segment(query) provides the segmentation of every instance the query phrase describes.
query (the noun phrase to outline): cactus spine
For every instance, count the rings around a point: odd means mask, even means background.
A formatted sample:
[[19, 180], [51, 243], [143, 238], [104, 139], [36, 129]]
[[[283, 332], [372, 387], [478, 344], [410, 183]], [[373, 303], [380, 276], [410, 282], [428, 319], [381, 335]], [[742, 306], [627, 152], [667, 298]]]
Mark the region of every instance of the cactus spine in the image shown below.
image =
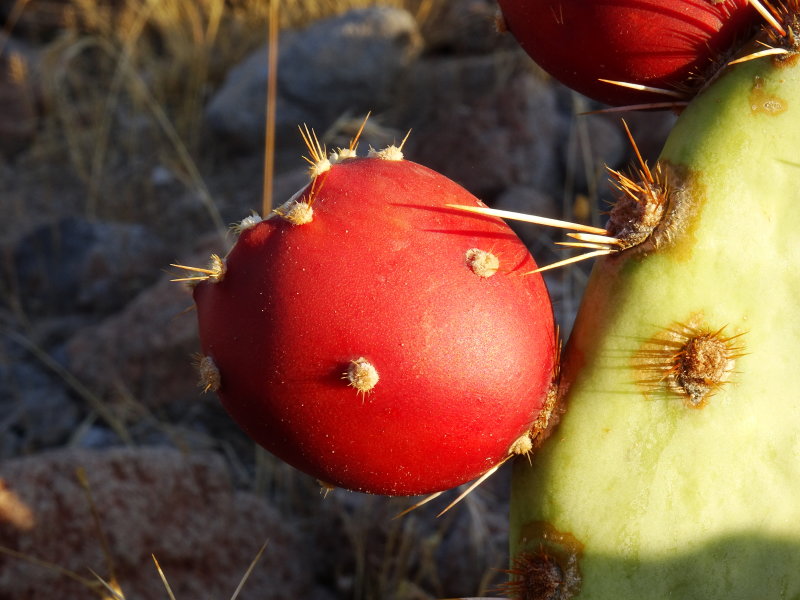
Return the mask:
[[658, 164], [665, 173], [665, 217], [644, 243], [598, 260], [562, 361], [560, 388], [566, 410], [557, 429], [532, 462], [518, 460], [515, 465], [511, 509], [512, 593], [521, 599], [644, 600], [672, 598], [714, 600], [800, 598], [800, 331], [797, 303], [800, 293], [800, 150], [800, 65], [797, 54], [762, 58], [731, 66], [684, 111], [665, 145]]

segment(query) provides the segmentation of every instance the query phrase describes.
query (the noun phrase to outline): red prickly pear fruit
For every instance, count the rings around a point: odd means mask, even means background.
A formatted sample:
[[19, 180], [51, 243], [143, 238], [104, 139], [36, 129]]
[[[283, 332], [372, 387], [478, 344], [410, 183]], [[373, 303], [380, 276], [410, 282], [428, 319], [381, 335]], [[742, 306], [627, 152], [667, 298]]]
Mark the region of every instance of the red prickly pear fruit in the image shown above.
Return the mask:
[[740, 38], [749, 35], [759, 15], [747, 0], [513, 0], [499, 0], [504, 25], [539, 66], [570, 88], [599, 101], [613, 105], [631, 105], [675, 100], [669, 96], [612, 84], [607, 81], [621, 82], [685, 93], [706, 77], [718, 59], [731, 51]]
[[[389, 154], [338, 161], [267, 220], [249, 219], [225, 262], [223, 275], [195, 286], [204, 369], [214, 371], [205, 386], [216, 391], [231, 416], [255, 441], [291, 465], [333, 486], [386, 495], [416, 495], [447, 489], [476, 478], [504, 460], [534, 428], [545, 404], [554, 368], [556, 340], [552, 309], [546, 287], [528, 250], [503, 221], [448, 208], [448, 204], [483, 206], [474, 196], [444, 176], [412, 162], [393, 159]], [[314, 213], [295, 224], [287, 220], [299, 203]]]

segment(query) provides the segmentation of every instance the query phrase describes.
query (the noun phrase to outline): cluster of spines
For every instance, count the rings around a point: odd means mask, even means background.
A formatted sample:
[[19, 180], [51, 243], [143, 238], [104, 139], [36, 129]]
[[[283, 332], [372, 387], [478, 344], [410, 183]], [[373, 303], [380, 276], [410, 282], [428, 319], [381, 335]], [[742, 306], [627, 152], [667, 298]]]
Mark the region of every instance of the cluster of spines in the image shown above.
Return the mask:
[[584, 545], [570, 533], [556, 530], [551, 524], [544, 522], [536, 522], [528, 525], [528, 535], [541, 541], [536, 551], [523, 551], [516, 555], [512, 561], [511, 568], [505, 571], [510, 580], [498, 587], [497, 591], [516, 600], [568, 600], [580, 594], [582, 583], [582, 574], [579, 567], [579, 563], [584, 551]]
[[677, 323], [660, 331], [646, 342], [634, 355], [632, 367], [642, 375], [637, 383], [647, 391], [664, 390], [683, 399], [688, 408], [703, 408], [731, 377], [735, 372], [736, 361], [744, 355], [743, 333], [728, 335], [725, 327], [713, 329], [702, 323], [698, 316], [690, 318], [688, 324]]
[[[369, 117], [368, 113], [354, 137], [346, 148], [341, 148], [329, 153], [324, 145], [319, 140], [314, 130], [305, 125], [299, 127], [300, 134], [308, 150], [308, 156], [302, 157], [309, 165], [310, 185], [301, 189], [288, 200], [274, 209], [265, 218], [255, 212], [231, 226], [231, 230], [237, 235], [257, 225], [264, 220], [279, 217], [294, 225], [303, 225], [313, 221], [313, 204], [324, 182], [324, 176], [332, 166], [345, 160], [358, 157], [357, 151], [359, 140]], [[174, 263], [169, 266], [187, 271], [190, 275], [172, 279], [177, 282], [185, 282], [192, 285], [205, 281], [217, 282], [222, 280], [226, 271], [225, 258], [213, 254], [208, 267], [195, 267]], [[400, 161], [404, 159], [402, 150], [410, 131], [399, 145], [391, 145], [380, 150], [370, 149], [366, 157], [385, 160]]]
[[667, 176], [667, 170], [658, 163], [652, 170], [643, 158], [625, 121], [623, 125], [636, 157], [637, 165], [633, 174], [629, 175], [617, 170], [608, 168], [612, 184], [621, 193], [611, 213], [608, 225], [603, 228], [527, 214], [482, 207], [451, 205], [455, 208], [466, 211], [568, 230], [567, 236], [575, 241], [555, 243], [560, 247], [587, 250], [587, 252], [536, 269], [532, 274], [570, 265], [585, 260], [602, 256], [617, 254], [629, 249], [643, 246], [658, 228], [668, 222], [672, 227], [672, 222], [680, 211], [672, 210], [672, 221], [666, 221], [662, 218], [667, 212], [669, 205], [677, 195]]

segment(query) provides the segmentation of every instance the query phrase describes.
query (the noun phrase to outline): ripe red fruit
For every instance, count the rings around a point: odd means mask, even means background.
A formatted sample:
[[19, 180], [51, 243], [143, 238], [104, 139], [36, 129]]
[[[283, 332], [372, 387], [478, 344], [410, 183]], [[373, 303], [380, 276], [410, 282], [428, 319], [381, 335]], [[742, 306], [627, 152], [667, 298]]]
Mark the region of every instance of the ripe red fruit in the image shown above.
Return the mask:
[[621, 87], [600, 80], [620, 81], [663, 89], [690, 88], [693, 79], [707, 77], [716, 60], [732, 48], [740, 37], [746, 36], [758, 19], [758, 14], [745, 0], [498, 0], [505, 24], [532, 59], [559, 81], [587, 96], [612, 105], [624, 105], [670, 101], [670, 97]]
[[246, 227], [221, 268], [195, 288], [206, 384], [215, 389], [234, 420], [257, 442], [293, 466], [329, 484], [360, 491], [391, 495], [421, 494], [447, 489], [478, 477], [508, 456], [515, 441], [527, 434], [543, 406], [554, 367], [555, 339], [552, 310], [546, 288], [527, 249], [502, 221], [445, 207], [449, 203], [481, 205], [473, 195], [443, 176], [412, 162], [377, 158], [351, 158], [335, 164], [278, 213], [313, 213], [296, 225], [276, 215]]

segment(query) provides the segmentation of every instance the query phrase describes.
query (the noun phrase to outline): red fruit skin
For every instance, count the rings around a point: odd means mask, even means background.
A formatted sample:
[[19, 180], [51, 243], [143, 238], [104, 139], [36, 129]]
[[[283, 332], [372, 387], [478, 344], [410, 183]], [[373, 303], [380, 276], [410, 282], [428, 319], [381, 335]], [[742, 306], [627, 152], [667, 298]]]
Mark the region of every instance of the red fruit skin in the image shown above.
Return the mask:
[[664, 89], [691, 87], [691, 79], [707, 77], [715, 62], [751, 32], [759, 17], [747, 0], [727, 0], [717, 3], [707, 0], [498, 0], [507, 28], [538, 65], [567, 86], [589, 97], [611, 105], [630, 105], [652, 102], [668, 102], [674, 99], [667, 96], [628, 89], [604, 82], [598, 79], [629, 82]]
[[[227, 259], [224, 279], [204, 282], [195, 288], [202, 348], [221, 371], [220, 399], [234, 420], [259, 444], [293, 466], [329, 484], [358, 491], [389, 495], [415, 495], [447, 489], [478, 477], [508, 455], [510, 445], [528, 430], [540, 411], [554, 371], [555, 339], [552, 309], [541, 275], [525, 273], [537, 268], [526, 248], [502, 221], [445, 208], [446, 203], [481, 205], [473, 195], [446, 178], [413, 162], [370, 159], [347, 159], [317, 179], [313, 222], [296, 226], [274, 216], [243, 232]], [[343, 378], [350, 362], [363, 356], [377, 368], [380, 379], [372, 391], [360, 393]], [[465, 253], [476, 246], [499, 256], [500, 270], [489, 278], [478, 277], [466, 264]]]

